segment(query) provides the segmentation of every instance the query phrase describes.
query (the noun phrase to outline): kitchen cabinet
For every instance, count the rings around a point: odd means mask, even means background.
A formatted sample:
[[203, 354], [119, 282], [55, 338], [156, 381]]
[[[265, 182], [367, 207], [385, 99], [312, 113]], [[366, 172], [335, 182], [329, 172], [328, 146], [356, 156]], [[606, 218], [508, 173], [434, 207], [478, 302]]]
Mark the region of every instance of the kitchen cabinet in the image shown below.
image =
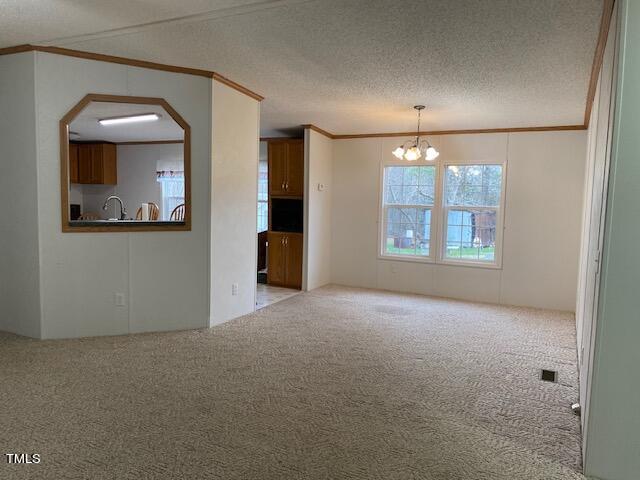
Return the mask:
[[269, 209], [269, 223], [267, 257], [267, 284], [299, 289], [302, 287], [303, 237], [302, 229], [303, 219], [304, 173], [304, 139], [271, 139], [268, 143]]
[[78, 151], [78, 144], [69, 143], [69, 175], [70, 183], [79, 183], [79, 174]]
[[268, 232], [268, 284], [273, 285], [301, 289], [302, 283], [303, 235], [299, 233]]
[[286, 191], [287, 195], [303, 197], [304, 191], [304, 144], [302, 140], [289, 143], [287, 162], [287, 168]]
[[304, 144], [302, 139], [270, 140], [268, 148], [269, 194], [272, 196], [285, 196], [302, 197], [304, 192]]
[[[115, 144], [105, 143], [85, 143], [81, 144], [77, 144], [77, 181], [71, 183], [90, 184], [113, 185], [117, 184], [117, 148]], [[70, 169], [74, 168], [73, 167], [70, 146]]]
[[285, 142], [277, 141], [279, 142], [269, 142], [268, 149], [268, 166], [269, 188], [269, 195], [274, 196], [281, 196], [286, 195], [285, 187], [286, 177], [286, 171], [288, 144]]

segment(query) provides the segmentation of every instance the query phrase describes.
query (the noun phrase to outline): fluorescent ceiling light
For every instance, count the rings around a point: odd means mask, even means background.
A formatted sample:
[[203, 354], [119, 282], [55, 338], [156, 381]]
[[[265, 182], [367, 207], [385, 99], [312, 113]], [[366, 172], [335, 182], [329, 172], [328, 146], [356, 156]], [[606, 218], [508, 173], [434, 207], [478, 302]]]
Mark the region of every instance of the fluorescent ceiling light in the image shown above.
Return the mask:
[[148, 114], [144, 114], [134, 115], [97, 120], [103, 126], [138, 122], [155, 121], [160, 119], [160, 115], [153, 113]]

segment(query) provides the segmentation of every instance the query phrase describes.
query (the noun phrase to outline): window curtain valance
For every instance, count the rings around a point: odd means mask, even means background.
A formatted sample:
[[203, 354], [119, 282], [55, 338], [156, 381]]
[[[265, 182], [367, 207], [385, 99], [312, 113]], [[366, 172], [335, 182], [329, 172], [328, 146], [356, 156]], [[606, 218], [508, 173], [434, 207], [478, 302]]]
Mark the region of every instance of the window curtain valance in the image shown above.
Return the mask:
[[176, 178], [174, 179], [184, 178], [184, 171], [164, 170], [160, 170], [156, 172], [158, 180], [159, 179], [169, 179]]

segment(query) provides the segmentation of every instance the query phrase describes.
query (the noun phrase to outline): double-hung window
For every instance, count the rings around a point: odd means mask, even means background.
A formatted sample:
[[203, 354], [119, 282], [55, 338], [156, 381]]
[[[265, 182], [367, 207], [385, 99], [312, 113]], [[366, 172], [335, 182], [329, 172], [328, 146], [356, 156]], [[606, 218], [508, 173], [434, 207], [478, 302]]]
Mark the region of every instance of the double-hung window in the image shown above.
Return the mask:
[[381, 202], [380, 257], [386, 258], [492, 267], [500, 267], [502, 232], [503, 179], [504, 169], [502, 164], [435, 164], [402, 165], [392, 164], [384, 165]]
[[381, 252], [383, 256], [409, 257], [427, 259], [432, 258], [433, 250], [431, 242], [432, 234], [432, 215], [435, 202], [435, 185], [436, 167], [431, 165], [401, 166], [393, 166], [384, 167], [383, 218], [382, 245]]
[[498, 265], [499, 249], [501, 237], [500, 225], [503, 169], [502, 165], [447, 165], [445, 169], [443, 212], [444, 222], [442, 257], [444, 261]]
[[158, 172], [158, 181], [161, 185], [162, 203], [161, 209], [162, 213], [161, 220], [169, 221], [172, 213], [177, 206], [185, 203], [185, 191], [184, 172]]

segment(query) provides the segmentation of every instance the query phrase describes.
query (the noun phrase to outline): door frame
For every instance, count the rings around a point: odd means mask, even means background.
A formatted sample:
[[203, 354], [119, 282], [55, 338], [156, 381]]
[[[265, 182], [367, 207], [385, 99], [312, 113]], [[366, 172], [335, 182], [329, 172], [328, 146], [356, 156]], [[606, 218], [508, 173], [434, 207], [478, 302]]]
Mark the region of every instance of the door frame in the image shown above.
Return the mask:
[[[583, 220], [581, 259], [578, 300], [576, 314], [580, 347], [578, 351], [579, 389], [581, 409], [582, 447], [583, 458], [586, 458], [589, 418], [590, 397], [596, 334], [597, 330], [601, 266], [602, 261], [611, 153], [615, 112], [615, 101], [617, 82], [617, 65], [619, 45], [618, 34], [619, 28], [616, 2], [612, 16], [609, 40], [605, 52], [595, 97], [597, 101], [593, 106], [588, 142], [588, 170], [586, 174], [590, 182], [586, 184], [585, 201], [585, 208]], [[600, 113], [607, 113], [605, 117]], [[602, 112], [603, 107], [607, 112]]]

